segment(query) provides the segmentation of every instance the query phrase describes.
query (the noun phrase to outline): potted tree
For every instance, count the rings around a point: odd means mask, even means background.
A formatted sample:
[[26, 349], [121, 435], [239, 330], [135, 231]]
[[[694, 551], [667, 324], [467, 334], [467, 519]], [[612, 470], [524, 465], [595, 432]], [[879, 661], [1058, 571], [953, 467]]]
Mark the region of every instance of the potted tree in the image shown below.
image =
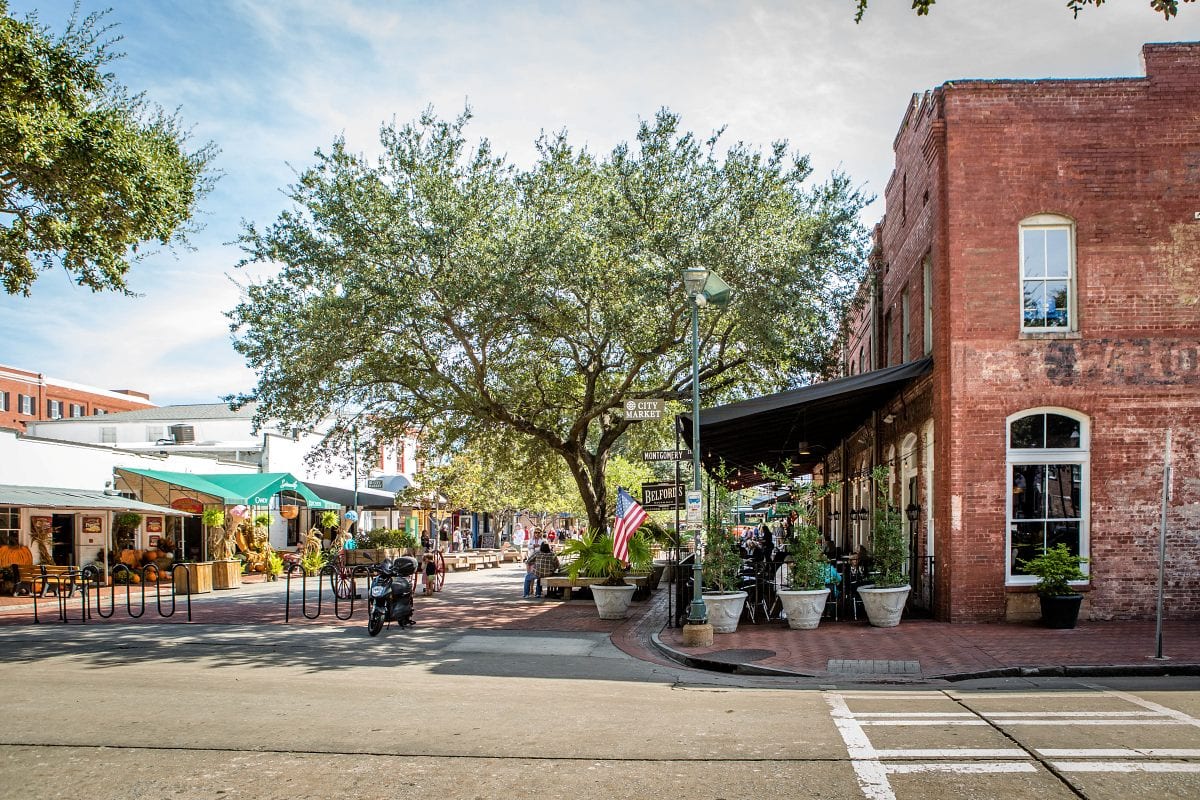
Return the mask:
[[629, 606], [637, 587], [623, 580], [631, 568], [643, 568], [649, 565], [652, 559], [652, 550], [649, 541], [640, 533], [633, 534], [629, 542], [629, 565], [624, 564], [613, 555], [613, 538], [588, 529], [580, 538], [567, 540], [559, 554], [566, 562], [566, 572], [573, 582], [581, 577], [602, 578], [602, 581], [591, 582], [589, 587], [601, 619], [623, 619], [628, 616]]
[[830, 485], [817, 489], [810, 487], [805, 501], [798, 509], [798, 521], [792, 538], [787, 547], [790, 565], [791, 589], [777, 591], [790, 629], [815, 629], [821, 620], [830, 591], [828, 584], [831, 577], [828, 561], [824, 552], [824, 544], [819, 530], [812, 520], [818, 491], [823, 494], [833, 490]]
[[888, 488], [890, 468], [882, 465], [873, 468], [872, 477], [876, 493], [872, 543], [873, 583], [867, 586], [859, 587], [858, 591], [870, 624], [876, 627], [894, 627], [899, 624], [910, 590], [904, 566], [907, 555], [907, 545], [900, 512], [889, 505]]
[[1083, 596], [1072, 588], [1069, 582], [1087, 580], [1087, 576], [1080, 567], [1089, 560], [1071, 552], [1064, 543], [1060, 543], [1051, 548], [1043, 548], [1042, 553], [1035, 558], [1021, 561], [1020, 566], [1028, 573], [1039, 578], [1036, 588], [1040, 599], [1043, 625], [1059, 629], [1073, 629], [1076, 625]]

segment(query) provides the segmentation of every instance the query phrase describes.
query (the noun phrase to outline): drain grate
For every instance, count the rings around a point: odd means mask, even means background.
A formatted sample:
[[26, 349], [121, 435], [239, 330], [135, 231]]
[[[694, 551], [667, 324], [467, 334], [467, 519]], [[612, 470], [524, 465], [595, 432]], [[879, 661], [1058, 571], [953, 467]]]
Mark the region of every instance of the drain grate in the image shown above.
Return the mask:
[[919, 661], [905, 661], [845, 659], [832, 659], [827, 662], [827, 672], [842, 674], [882, 674], [905, 675], [919, 675], [921, 671]]
[[775, 656], [777, 652], [764, 649], [727, 649], [704, 654], [704, 658], [711, 661], [734, 664], [755, 661]]

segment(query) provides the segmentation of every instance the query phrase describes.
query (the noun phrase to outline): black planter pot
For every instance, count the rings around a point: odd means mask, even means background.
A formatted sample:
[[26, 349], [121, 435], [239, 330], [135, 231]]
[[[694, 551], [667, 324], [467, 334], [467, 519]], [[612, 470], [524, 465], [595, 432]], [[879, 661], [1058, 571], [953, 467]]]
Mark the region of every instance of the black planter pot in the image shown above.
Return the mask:
[[1075, 628], [1083, 596], [1078, 594], [1047, 597], [1040, 597], [1043, 624], [1047, 627], [1059, 629], [1070, 629]]

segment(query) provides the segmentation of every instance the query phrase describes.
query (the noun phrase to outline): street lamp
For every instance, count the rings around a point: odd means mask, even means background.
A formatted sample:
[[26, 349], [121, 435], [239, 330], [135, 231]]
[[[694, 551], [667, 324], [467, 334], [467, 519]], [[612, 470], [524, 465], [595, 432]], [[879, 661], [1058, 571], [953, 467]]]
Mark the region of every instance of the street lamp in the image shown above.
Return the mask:
[[[722, 307], [728, 304], [730, 292], [728, 285], [716, 274], [705, 268], [686, 268], [682, 276], [685, 290], [689, 299], [692, 333], [691, 359], [692, 375], [692, 417], [693, 487], [696, 492], [701, 492], [700, 433], [699, 327], [698, 308], [709, 303]], [[693, 598], [689, 610], [688, 625], [702, 626], [707, 624], [707, 610], [702, 597], [702, 565], [700, 557], [700, 530], [698, 526], [694, 532], [693, 565]]]

